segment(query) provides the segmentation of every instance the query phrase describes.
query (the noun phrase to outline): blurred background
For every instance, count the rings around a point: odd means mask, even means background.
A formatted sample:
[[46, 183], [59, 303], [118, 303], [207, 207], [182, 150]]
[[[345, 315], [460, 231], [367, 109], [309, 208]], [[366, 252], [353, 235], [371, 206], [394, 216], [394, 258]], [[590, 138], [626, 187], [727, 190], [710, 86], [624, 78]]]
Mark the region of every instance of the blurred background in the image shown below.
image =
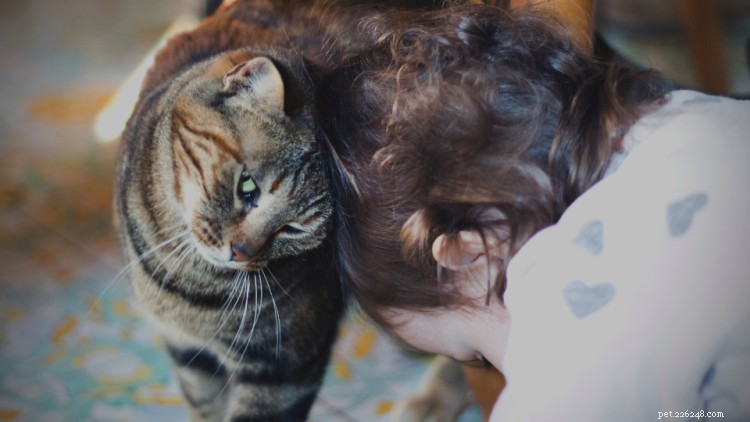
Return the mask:
[[[186, 413], [157, 337], [141, 319], [130, 300], [126, 281], [118, 274], [122, 266], [111, 221], [112, 179], [117, 147], [117, 121], [109, 121], [95, 131], [97, 121], [116, 93], [178, 16], [198, 17], [205, 5], [197, 0], [2, 0], [0, 8], [0, 421], [184, 421]], [[750, 2], [743, 0], [597, 0], [595, 27], [615, 50], [636, 63], [659, 68], [680, 84], [719, 93], [750, 98], [750, 67], [748, 63], [750, 32]], [[355, 317], [344, 327], [321, 397], [311, 418], [317, 421], [387, 421], [394, 402], [415, 389], [427, 363], [402, 355], [374, 329]], [[103, 118], [121, 118], [129, 113], [127, 101]], [[472, 407], [461, 421], [480, 421], [479, 413]]]

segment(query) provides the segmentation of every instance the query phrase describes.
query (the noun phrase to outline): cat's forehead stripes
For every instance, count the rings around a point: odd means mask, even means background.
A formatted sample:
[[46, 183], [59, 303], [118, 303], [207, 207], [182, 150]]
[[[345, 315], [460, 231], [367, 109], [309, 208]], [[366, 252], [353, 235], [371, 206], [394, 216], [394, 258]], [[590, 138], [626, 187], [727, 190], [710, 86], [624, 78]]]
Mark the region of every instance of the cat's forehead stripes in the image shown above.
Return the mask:
[[179, 147], [184, 154], [179, 154], [177, 150], [175, 155], [184, 166], [188, 172], [196, 171], [200, 180], [206, 176], [199, 156], [193, 148], [193, 146], [190, 142], [186, 140], [182, 133], [175, 131], [174, 134], [174, 139], [176, 139], [175, 145]]
[[[233, 186], [224, 182], [232, 178], [227, 169], [227, 164], [236, 168], [243, 160], [239, 142], [231, 125], [227, 125], [218, 115], [203, 111], [199, 108], [187, 108], [176, 102], [170, 118], [170, 126], [174, 174], [173, 185], [176, 198], [190, 209], [197, 209], [204, 200], [211, 203], [213, 208], [220, 210], [231, 210], [233, 203]], [[196, 196], [195, 188], [199, 189], [202, 193]], [[186, 180], [191, 180], [192, 184], [184, 185]]]
[[[232, 157], [237, 162], [242, 162], [242, 156], [240, 152], [238, 142], [234, 139], [228, 140], [226, 134], [220, 134], [215, 131], [211, 131], [200, 128], [196, 125], [190, 123], [190, 114], [181, 111], [175, 107], [175, 112], [173, 115], [173, 132], [185, 131], [192, 135], [196, 139], [206, 142], [220, 151]], [[227, 133], [233, 133], [231, 130]]]
[[269, 194], [274, 194], [281, 185], [285, 178], [287, 173], [286, 169], [282, 170], [284, 171], [278, 173], [271, 184], [269, 191]]

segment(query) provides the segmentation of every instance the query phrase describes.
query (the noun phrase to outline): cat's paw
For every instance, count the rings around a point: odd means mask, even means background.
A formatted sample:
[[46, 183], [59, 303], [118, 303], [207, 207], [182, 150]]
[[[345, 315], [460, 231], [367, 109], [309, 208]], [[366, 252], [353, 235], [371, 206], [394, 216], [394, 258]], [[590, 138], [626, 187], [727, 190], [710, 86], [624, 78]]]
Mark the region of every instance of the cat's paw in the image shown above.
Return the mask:
[[468, 405], [469, 401], [464, 397], [467, 396], [463, 393], [458, 396], [455, 396], [447, 401], [441, 397], [434, 395], [421, 395], [413, 396], [397, 404], [394, 410], [392, 422], [451, 422], [455, 421]]
[[427, 372], [421, 383], [419, 391], [414, 395], [398, 403], [394, 408], [392, 415], [392, 422], [454, 422], [470, 403], [466, 381], [464, 377], [461, 364], [442, 356], [433, 359]]

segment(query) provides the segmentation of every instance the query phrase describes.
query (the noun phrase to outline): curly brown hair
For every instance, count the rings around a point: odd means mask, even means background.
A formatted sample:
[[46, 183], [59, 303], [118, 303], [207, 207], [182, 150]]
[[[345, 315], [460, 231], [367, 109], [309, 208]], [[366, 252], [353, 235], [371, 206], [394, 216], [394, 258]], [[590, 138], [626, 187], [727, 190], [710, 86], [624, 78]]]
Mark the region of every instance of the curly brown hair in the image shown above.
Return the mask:
[[[501, 6], [464, 4], [426, 13], [401, 12], [364, 22], [360, 28], [373, 41], [373, 47], [356, 55], [329, 75], [320, 94], [325, 127], [340, 161], [338, 185], [342, 220], [338, 231], [339, 263], [345, 283], [361, 307], [381, 325], [389, 326], [379, 313], [385, 308], [427, 310], [467, 303], [432, 259], [431, 244], [439, 236], [473, 228], [486, 236], [496, 233], [487, 227], [503, 227], [509, 252], [502, 266], [537, 231], [556, 222], [571, 202], [602, 178], [613, 154], [619, 150], [624, 134], [649, 106], [659, 102], [672, 86], [661, 74], [619, 62], [601, 62], [575, 44], [555, 18], [533, 9], [516, 10]], [[492, 288], [501, 298], [505, 283], [504, 267]], [[490, 208], [501, 211], [488, 218]]]

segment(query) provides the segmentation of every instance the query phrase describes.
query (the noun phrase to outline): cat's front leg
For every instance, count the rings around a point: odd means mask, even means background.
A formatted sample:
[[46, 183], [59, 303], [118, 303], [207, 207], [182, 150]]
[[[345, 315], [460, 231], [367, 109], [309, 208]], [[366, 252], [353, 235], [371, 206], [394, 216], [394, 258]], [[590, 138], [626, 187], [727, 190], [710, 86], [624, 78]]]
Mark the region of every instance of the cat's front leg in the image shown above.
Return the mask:
[[237, 370], [232, 377], [232, 390], [229, 400], [229, 406], [223, 422], [303, 422], [307, 420], [307, 416], [320, 388], [320, 380], [312, 380], [290, 379], [268, 368], [252, 368], [246, 367]]
[[436, 356], [430, 364], [428, 371], [422, 380], [418, 393], [398, 403], [392, 414], [392, 422], [452, 422], [456, 420], [469, 404], [468, 389], [464, 376], [461, 363], [450, 359], [444, 356]]
[[183, 394], [190, 411], [190, 422], [220, 422], [224, 420], [230, 386], [227, 371], [216, 356], [204, 349], [193, 347], [179, 346], [168, 342], [167, 348], [173, 361]]

